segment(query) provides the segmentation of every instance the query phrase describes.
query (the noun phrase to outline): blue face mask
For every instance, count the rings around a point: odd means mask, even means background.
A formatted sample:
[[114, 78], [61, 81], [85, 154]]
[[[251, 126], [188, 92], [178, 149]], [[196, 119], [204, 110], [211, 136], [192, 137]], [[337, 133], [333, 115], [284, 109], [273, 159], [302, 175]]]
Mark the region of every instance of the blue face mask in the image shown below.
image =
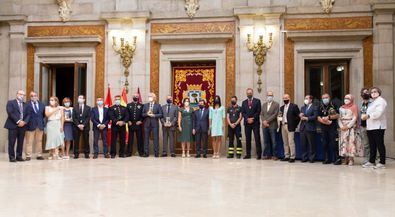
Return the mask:
[[322, 99], [323, 104], [328, 105], [329, 103], [329, 99], [327, 98], [323, 98], [325, 99]]
[[97, 105], [100, 106], [104, 105], [103, 104], [103, 101], [97, 101]]

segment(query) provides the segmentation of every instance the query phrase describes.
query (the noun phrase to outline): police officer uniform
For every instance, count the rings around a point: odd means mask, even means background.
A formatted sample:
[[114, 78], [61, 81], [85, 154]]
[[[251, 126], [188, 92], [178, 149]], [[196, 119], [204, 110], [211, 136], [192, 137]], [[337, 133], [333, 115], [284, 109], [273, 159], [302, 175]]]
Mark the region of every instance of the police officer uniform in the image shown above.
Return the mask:
[[[143, 117], [142, 115], [143, 105], [137, 102], [132, 102], [127, 105], [127, 107], [129, 115], [129, 122], [131, 122], [132, 123], [128, 126], [129, 128], [129, 135], [127, 153], [127, 157], [132, 156], [133, 152], [132, 152], [134, 140], [134, 139], [136, 135], [137, 141], [137, 147], [139, 155], [139, 156], [143, 156], [144, 154], [143, 132]], [[139, 120], [141, 123], [140, 125], [136, 125]]]
[[[118, 136], [119, 136], [120, 145], [119, 152], [119, 157], [125, 157], [125, 140], [126, 128], [126, 124], [129, 119], [129, 115], [126, 107], [119, 105], [115, 105], [111, 107], [110, 106], [109, 115], [111, 122], [112, 120], [111, 131], [111, 158], [115, 158], [116, 152], [117, 152], [116, 148]], [[125, 124], [122, 126], [115, 124], [119, 121], [123, 121]]]
[[[339, 150], [338, 145], [336, 141], [338, 136], [337, 128], [338, 124], [337, 123], [337, 119], [331, 119], [330, 116], [338, 114], [338, 108], [331, 102], [327, 105], [326, 105], [321, 102], [319, 112], [319, 117], [329, 117], [329, 120], [333, 122], [329, 125], [324, 124], [320, 123], [321, 129], [321, 137], [323, 145], [324, 160], [324, 164], [328, 164], [332, 162], [333, 162], [337, 165], [341, 162], [339, 156]], [[332, 159], [331, 156], [330, 151], [331, 153], [332, 151]]]

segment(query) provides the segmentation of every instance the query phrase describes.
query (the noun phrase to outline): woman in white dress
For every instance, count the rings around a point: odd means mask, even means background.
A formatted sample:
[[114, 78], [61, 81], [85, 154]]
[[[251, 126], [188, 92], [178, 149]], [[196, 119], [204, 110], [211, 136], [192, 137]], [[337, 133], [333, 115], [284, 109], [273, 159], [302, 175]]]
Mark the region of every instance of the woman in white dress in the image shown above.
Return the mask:
[[49, 150], [50, 152], [49, 160], [56, 159], [61, 159], [58, 154], [58, 149], [64, 145], [64, 131], [63, 133], [64, 120], [63, 107], [59, 106], [59, 101], [57, 97], [52, 96], [49, 101], [50, 105], [45, 107], [45, 114], [47, 118], [46, 133], [46, 150]]

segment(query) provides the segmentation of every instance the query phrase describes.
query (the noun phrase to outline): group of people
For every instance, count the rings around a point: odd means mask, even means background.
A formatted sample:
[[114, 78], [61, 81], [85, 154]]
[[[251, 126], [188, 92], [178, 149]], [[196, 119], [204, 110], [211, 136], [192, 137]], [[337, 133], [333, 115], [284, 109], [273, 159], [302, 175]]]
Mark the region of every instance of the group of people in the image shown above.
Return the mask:
[[[104, 99], [96, 98], [96, 106], [92, 108], [86, 105], [84, 95], [78, 96], [78, 105], [72, 106], [70, 98], [64, 98], [61, 105], [57, 96], [50, 97], [48, 107], [39, 101], [37, 93], [33, 91], [30, 94], [30, 101], [25, 102], [25, 91], [19, 90], [15, 99], [7, 102], [8, 117], [4, 126], [8, 131], [8, 150], [10, 162], [31, 160], [33, 146], [35, 146], [38, 160], [43, 160], [42, 142], [44, 133], [46, 134], [45, 149], [49, 151], [49, 159], [70, 159], [70, 147], [73, 142], [73, 158], [78, 159], [80, 154], [79, 148], [81, 139], [85, 158], [90, 158], [89, 132], [92, 124], [93, 136], [93, 159], [99, 158], [99, 139], [102, 139], [104, 157], [109, 158], [133, 156], [132, 147], [136, 137], [138, 153], [141, 157], [149, 157], [150, 137], [152, 133], [155, 158], [159, 156], [159, 131], [162, 124], [163, 146], [161, 157], [176, 157], [175, 148], [176, 139], [182, 145], [182, 157], [190, 157], [191, 143], [196, 142], [196, 158], [207, 158], [209, 136], [212, 142], [214, 159], [220, 158], [220, 150], [226, 127], [229, 144], [226, 158], [241, 158], [243, 151], [241, 139], [242, 135], [241, 123], [243, 122], [246, 147], [244, 159], [251, 159], [252, 134], [254, 135], [257, 159], [269, 159], [294, 162], [296, 157], [295, 144], [295, 132], [299, 128], [302, 147], [302, 162], [314, 163], [316, 159], [316, 133], [320, 134], [324, 150], [324, 164], [342, 164], [353, 165], [355, 156], [366, 156], [367, 160], [363, 163], [363, 167], [385, 168], [386, 152], [384, 142], [384, 135], [386, 127], [386, 120], [385, 116], [386, 102], [381, 96], [381, 90], [376, 87], [361, 90], [362, 105], [356, 106], [354, 96], [349, 94], [344, 97], [344, 103], [341, 107], [334, 104], [328, 94], [323, 94], [319, 103], [314, 102], [312, 95], [307, 95], [301, 108], [292, 102], [288, 94], [283, 95], [283, 106], [275, 101], [273, 92], [268, 90], [265, 102], [253, 97], [253, 89], [247, 88], [246, 93], [247, 97], [239, 107], [237, 96], [232, 97], [228, 109], [222, 105], [220, 96], [215, 96], [213, 106], [208, 107], [205, 100], [199, 99], [198, 108], [192, 108], [189, 97], [184, 99], [181, 108], [174, 104], [172, 96], [168, 94], [165, 105], [158, 104], [155, 93], [148, 94], [148, 103], [142, 105], [137, 94], [133, 95], [133, 101], [125, 106], [121, 105], [121, 96], [114, 96], [114, 105], [108, 108], [104, 106]], [[276, 139], [278, 133], [281, 133], [284, 146], [284, 156], [279, 155]], [[107, 144], [107, 134], [111, 126], [111, 145]], [[26, 134], [25, 158], [21, 157]], [[264, 144], [262, 149], [260, 129], [263, 129]], [[376, 164], [377, 149], [381, 160]]]

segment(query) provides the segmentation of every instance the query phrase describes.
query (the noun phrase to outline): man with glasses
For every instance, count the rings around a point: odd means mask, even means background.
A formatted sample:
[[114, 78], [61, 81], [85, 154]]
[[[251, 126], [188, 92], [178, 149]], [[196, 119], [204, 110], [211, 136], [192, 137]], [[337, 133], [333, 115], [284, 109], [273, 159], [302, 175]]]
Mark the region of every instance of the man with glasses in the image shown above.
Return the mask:
[[[22, 90], [18, 90], [16, 95], [16, 99], [7, 101], [6, 109], [8, 116], [4, 128], [8, 130], [8, 146], [9, 162], [25, 161], [22, 157], [23, 148], [23, 144], [26, 130], [26, 126], [29, 122], [30, 116], [27, 110], [27, 106], [24, 100], [25, 96], [25, 92]], [[15, 144], [17, 141], [16, 154], [15, 153]]]

